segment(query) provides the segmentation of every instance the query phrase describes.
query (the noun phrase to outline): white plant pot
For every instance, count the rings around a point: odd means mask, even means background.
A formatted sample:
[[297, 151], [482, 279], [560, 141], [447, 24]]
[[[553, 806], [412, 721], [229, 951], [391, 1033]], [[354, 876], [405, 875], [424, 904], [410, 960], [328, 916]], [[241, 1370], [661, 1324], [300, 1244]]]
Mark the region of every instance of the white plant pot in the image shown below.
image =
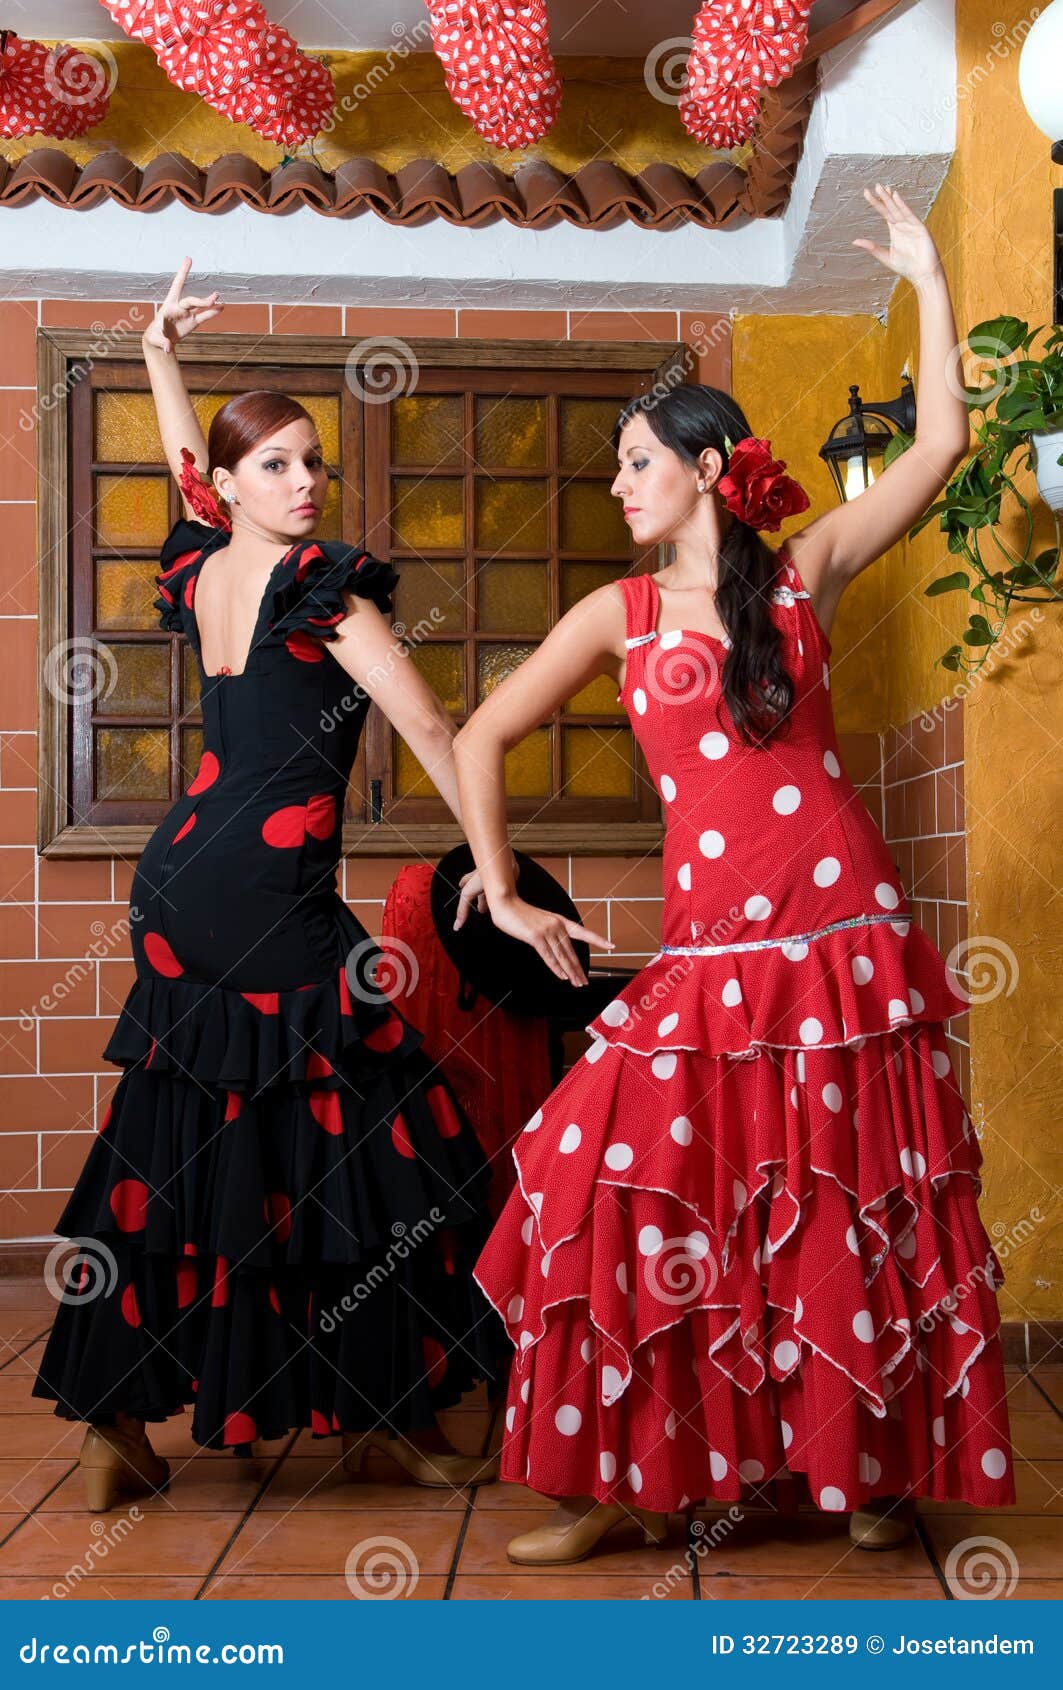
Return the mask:
[[1032, 432], [1030, 437], [1035, 457], [1035, 470], [1039, 493], [1045, 504], [1054, 511], [1063, 510], [1063, 464], [1057, 462], [1063, 453], [1063, 427], [1050, 431]]

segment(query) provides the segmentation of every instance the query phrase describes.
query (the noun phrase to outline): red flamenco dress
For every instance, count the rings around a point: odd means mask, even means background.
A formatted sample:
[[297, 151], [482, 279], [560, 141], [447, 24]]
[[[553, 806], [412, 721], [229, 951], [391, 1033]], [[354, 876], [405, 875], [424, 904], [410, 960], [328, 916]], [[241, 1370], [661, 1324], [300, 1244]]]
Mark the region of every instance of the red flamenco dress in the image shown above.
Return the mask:
[[648, 575], [623, 581], [629, 619], [623, 701], [666, 811], [662, 950], [588, 1027], [593, 1044], [529, 1120], [513, 1151], [519, 1181], [473, 1270], [515, 1345], [500, 1476], [555, 1496], [581, 1494], [662, 1511], [749, 1498], [761, 1484], [795, 1482], [822, 1511], [852, 1511], [877, 1495], [906, 1494], [999, 1508], [1015, 1499], [996, 1293], [1004, 1277], [978, 1213], [981, 1152], [950, 1064], [942, 1023], [968, 1007], [937, 950], [911, 916], [886, 844], [841, 766], [830, 698], [829, 645], [785, 550], [770, 605], [796, 695], [787, 727], [760, 750], [740, 741], [717, 685], [727, 643], [693, 630], [656, 634], [659, 593]]

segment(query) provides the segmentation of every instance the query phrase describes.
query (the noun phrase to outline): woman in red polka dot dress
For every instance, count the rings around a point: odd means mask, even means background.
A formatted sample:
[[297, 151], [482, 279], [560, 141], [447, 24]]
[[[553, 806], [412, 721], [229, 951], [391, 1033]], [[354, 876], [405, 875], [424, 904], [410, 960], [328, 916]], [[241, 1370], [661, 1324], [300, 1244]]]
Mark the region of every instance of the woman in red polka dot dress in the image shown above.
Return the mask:
[[[108, 1114], [56, 1230], [81, 1242], [34, 1387], [63, 1417], [90, 1421], [81, 1460], [90, 1508], [108, 1508], [117, 1491], [160, 1487], [168, 1464], [152, 1450], [144, 1427], [193, 1405], [192, 1438], [203, 1447], [240, 1450], [306, 1426], [318, 1437], [342, 1433], [344, 1466], [357, 1473], [371, 1443], [388, 1451], [418, 1482], [447, 1487], [490, 1476], [489, 1465], [451, 1449], [434, 1418], [479, 1379], [501, 1384], [511, 1354], [504, 1329], [470, 1273], [489, 1228], [489, 1168], [468, 1118], [374, 972], [383, 955], [336, 891], [345, 788], [372, 696], [456, 805], [450, 719], [411, 664], [399, 662], [390, 620], [396, 571], [358, 546], [313, 539], [328, 479], [312, 417], [282, 393], [248, 392], [222, 406], [203, 442], [180, 375], [174, 344], [221, 308], [212, 299], [182, 299], [187, 259], [144, 342], [165, 450], [198, 520], [179, 519], [163, 548], [156, 604], [164, 629], [185, 635], [199, 669], [204, 748], [193, 780], [149, 839], [133, 879], [130, 914], [136, 977], [104, 1055], [124, 1069]], [[211, 481], [180, 459], [190, 437]], [[465, 881], [465, 907], [482, 894], [476, 876]]]
[[559, 1499], [553, 1515], [509, 1544], [510, 1559], [534, 1564], [580, 1559], [623, 1516], [640, 1519], [648, 1542], [664, 1539], [669, 1512], [756, 1499], [773, 1484], [791, 1509], [802, 1488], [818, 1510], [849, 1513], [852, 1542], [873, 1549], [904, 1541], [920, 1495], [997, 1508], [1015, 1500], [996, 1291], [1004, 1279], [977, 1210], [981, 1153], [951, 1067], [943, 1024], [968, 1006], [956, 979], [912, 916], [890, 852], [841, 765], [831, 706], [829, 627], [844, 587], [898, 539], [932, 500], [967, 448], [967, 410], [944, 381], [955, 332], [947, 284], [930, 235], [894, 192], [867, 194], [889, 224], [890, 249], [862, 242], [918, 289], [921, 347], [917, 439], [860, 498], [809, 523], [775, 555], [755, 533], [809, 503], [725, 393], [693, 385], [632, 401], [616, 425], [620, 469], [613, 486], [640, 547], [672, 542], [676, 561], [590, 593], [463, 727], [455, 747], [466, 826], [496, 925], [532, 944], [559, 976], [581, 982], [571, 936], [606, 942], [517, 899], [505, 849], [503, 752], [600, 672], [614, 675], [664, 812], [662, 949], [588, 1028], [592, 1045], [527, 1124], [513, 1151], [519, 1180], [474, 1271], [507, 1325], [516, 1353], [506, 1409], [501, 1476]]

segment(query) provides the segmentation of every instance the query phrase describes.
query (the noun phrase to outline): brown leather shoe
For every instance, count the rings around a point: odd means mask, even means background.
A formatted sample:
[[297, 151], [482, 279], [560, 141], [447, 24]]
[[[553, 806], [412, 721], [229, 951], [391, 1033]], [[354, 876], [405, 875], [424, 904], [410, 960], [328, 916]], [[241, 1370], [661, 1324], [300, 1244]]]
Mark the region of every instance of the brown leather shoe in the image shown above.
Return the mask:
[[581, 1560], [589, 1555], [612, 1526], [627, 1518], [638, 1519], [647, 1545], [660, 1546], [667, 1540], [669, 1526], [669, 1515], [619, 1504], [598, 1502], [581, 1518], [547, 1523], [513, 1539], [507, 1545], [507, 1558], [518, 1564], [543, 1565], [562, 1564]]
[[421, 1449], [409, 1437], [390, 1438], [384, 1430], [377, 1429], [362, 1433], [342, 1433], [343, 1468], [351, 1476], [361, 1476], [366, 1456], [371, 1448], [381, 1450], [402, 1467], [417, 1484], [439, 1488], [458, 1488], [471, 1483], [487, 1483], [497, 1479], [500, 1462], [499, 1454], [482, 1457], [465, 1455], [455, 1451], [447, 1453]]
[[153, 1493], [165, 1487], [170, 1478], [169, 1463], [154, 1452], [145, 1434], [140, 1437], [115, 1426], [98, 1427], [89, 1425], [80, 1451], [79, 1468], [83, 1477], [87, 1508], [94, 1513], [103, 1513], [112, 1507], [119, 1491], [134, 1494]]
[[910, 1538], [914, 1530], [916, 1519], [915, 1501], [910, 1498], [899, 1499], [893, 1496], [880, 1496], [873, 1498], [850, 1515], [849, 1530], [850, 1539], [853, 1544], [864, 1549], [886, 1549], [898, 1547]]

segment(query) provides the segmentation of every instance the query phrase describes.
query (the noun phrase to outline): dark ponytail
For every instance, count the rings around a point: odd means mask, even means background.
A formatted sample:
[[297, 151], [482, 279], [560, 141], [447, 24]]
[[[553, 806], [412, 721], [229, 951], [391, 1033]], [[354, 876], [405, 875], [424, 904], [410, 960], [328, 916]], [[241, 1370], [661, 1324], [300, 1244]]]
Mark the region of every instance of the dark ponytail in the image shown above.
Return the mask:
[[[782, 638], [769, 612], [770, 595], [779, 569], [777, 556], [749, 525], [732, 515], [720, 549], [715, 605], [731, 642], [721, 676], [722, 694], [739, 735], [746, 744], [765, 746], [787, 723], [794, 699], [794, 685], [782, 659]], [[731, 447], [752, 433], [744, 414], [731, 396], [708, 385], [683, 383], [664, 394], [654, 392], [634, 398], [620, 412], [612, 439], [617, 450], [623, 426], [636, 415], [643, 414], [657, 438], [692, 467], [698, 467], [701, 452], [711, 446], [721, 453], [726, 474]]]

